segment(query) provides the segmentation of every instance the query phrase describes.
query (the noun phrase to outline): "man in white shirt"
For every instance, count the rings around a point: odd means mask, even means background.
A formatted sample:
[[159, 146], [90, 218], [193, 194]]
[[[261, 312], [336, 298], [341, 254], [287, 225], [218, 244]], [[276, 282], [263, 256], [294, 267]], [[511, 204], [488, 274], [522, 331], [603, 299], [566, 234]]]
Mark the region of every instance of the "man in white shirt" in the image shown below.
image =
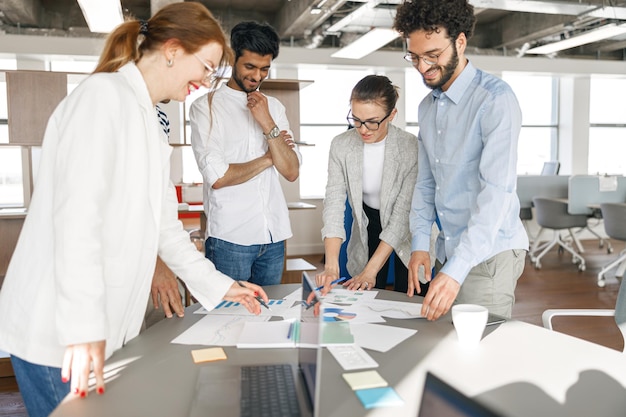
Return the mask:
[[301, 157], [292, 140], [284, 106], [275, 98], [266, 96], [258, 90], [279, 50], [279, 37], [271, 26], [254, 22], [242, 22], [233, 27], [230, 40], [235, 57], [231, 78], [213, 94], [202, 96], [193, 103], [190, 109], [191, 143], [204, 183], [204, 207], [207, 219], [206, 257], [212, 261], [218, 270], [237, 280], [245, 280], [262, 285], [273, 285], [281, 282], [285, 254], [284, 242], [291, 234], [287, 205], [279, 181], [278, 173], [290, 182], [298, 179]]

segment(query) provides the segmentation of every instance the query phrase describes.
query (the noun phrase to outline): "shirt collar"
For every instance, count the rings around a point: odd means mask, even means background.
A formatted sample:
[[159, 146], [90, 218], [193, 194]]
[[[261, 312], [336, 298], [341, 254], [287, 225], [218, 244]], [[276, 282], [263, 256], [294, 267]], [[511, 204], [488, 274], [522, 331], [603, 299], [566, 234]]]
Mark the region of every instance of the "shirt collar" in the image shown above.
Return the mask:
[[434, 98], [438, 98], [445, 94], [450, 100], [456, 104], [460, 101], [465, 92], [469, 87], [477, 71], [469, 59], [467, 64], [459, 76], [454, 81], [448, 90], [444, 92], [439, 88], [433, 91]]
[[117, 70], [128, 80], [129, 84], [139, 99], [140, 104], [147, 109], [155, 109], [144, 78], [134, 62], [130, 61]]

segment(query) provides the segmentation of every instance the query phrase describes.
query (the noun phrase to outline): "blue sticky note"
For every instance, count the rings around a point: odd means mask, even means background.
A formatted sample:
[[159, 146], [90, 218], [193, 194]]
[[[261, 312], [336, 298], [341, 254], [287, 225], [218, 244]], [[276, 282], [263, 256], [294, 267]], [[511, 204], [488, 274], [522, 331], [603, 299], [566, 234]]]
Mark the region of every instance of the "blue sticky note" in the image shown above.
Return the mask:
[[366, 409], [385, 407], [400, 406], [404, 404], [403, 400], [398, 395], [394, 389], [390, 387], [382, 387], [380, 388], [375, 388], [358, 390], [354, 391], [361, 402]]

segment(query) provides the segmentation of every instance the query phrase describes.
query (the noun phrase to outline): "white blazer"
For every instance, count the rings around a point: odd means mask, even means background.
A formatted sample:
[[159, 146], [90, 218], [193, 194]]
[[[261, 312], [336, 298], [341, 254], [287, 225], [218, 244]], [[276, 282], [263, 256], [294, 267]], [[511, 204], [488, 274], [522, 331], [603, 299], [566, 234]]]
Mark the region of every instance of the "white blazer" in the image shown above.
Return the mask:
[[102, 73], [91, 75], [60, 103], [49, 120], [43, 143], [41, 160], [32, 201], [0, 294], [0, 349], [36, 364], [61, 367], [66, 345], [102, 340], [106, 340], [106, 358], [139, 333], [148, 299], [157, 255], [185, 282], [201, 304], [210, 309], [220, 302], [233, 281], [219, 272], [195, 247], [177, 219], [177, 203], [174, 188], [169, 179], [169, 159], [171, 148], [165, 141], [145, 83], [137, 67], [130, 62], [115, 73]]

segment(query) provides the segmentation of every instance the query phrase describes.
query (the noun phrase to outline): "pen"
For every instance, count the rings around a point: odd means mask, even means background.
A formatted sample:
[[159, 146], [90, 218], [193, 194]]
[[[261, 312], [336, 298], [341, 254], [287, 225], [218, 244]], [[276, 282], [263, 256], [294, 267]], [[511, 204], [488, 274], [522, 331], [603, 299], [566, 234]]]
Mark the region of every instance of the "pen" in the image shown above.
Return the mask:
[[[331, 284], [332, 285], [334, 285], [344, 281], [348, 279], [348, 277], [342, 277], [332, 281]], [[316, 288], [315, 287], [315, 291], [317, 291], [321, 290], [324, 286], [323, 285]]]
[[295, 321], [292, 321], [289, 328], [287, 338], [290, 339], [291, 339], [293, 332], [293, 330], [295, 325]]
[[[257, 295], [255, 298], [260, 304], [270, 311], [272, 311], [270, 307], [267, 304], [261, 297]], [[236, 281], [240, 287], [244, 287], [242, 288], [247, 288], [241, 281], [237, 280]]]

